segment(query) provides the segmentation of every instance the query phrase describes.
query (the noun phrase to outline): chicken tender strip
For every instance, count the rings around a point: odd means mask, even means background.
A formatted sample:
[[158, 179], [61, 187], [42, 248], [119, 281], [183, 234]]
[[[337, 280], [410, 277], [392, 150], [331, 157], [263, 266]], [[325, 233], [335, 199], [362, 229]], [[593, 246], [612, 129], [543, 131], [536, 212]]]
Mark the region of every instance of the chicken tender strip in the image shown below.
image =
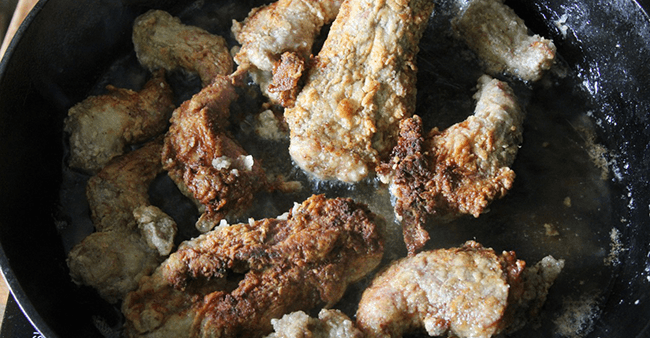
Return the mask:
[[291, 133], [290, 154], [295, 162], [303, 169], [320, 179], [336, 179], [346, 182], [356, 182], [367, 176], [383, 156], [387, 156], [396, 142], [399, 122], [404, 118], [411, 116], [415, 107], [416, 57], [419, 41], [433, 8], [433, 0], [392, 0], [382, 1], [360, 0], [347, 0], [343, 4], [326, 40], [307, 78], [305, 86], [298, 96], [295, 106], [284, 111]]
[[124, 153], [126, 146], [146, 141], [165, 131], [170, 113], [174, 110], [172, 90], [165, 80], [163, 70], [154, 73], [153, 77], [145, 85], [141, 91], [137, 92], [127, 89], [117, 88], [110, 85], [106, 87], [108, 94], [90, 97], [70, 108], [68, 116], [65, 120], [65, 131], [70, 133], [70, 156], [69, 165], [95, 174], [113, 158]]
[[162, 10], [151, 10], [135, 19], [132, 37], [136, 54], [141, 64], [151, 70], [162, 68], [169, 70], [181, 68], [198, 74], [204, 86], [210, 84], [215, 77], [232, 73], [233, 67], [233, 62], [228, 49], [227, 43], [223, 37], [211, 34], [201, 28], [182, 24], [179, 19]]
[[[129, 292], [137, 288], [138, 280], [143, 276], [151, 274], [170, 251], [177, 228], [173, 220], [158, 208], [149, 205], [148, 190], [149, 185], [161, 170], [160, 159], [161, 141], [149, 143], [139, 149], [114, 159], [88, 182], [87, 189], [92, 219], [98, 232], [91, 234], [73, 248], [68, 255], [67, 261], [72, 279], [77, 283], [94, 287], [104, 299], [112, 303], [118, 302]], [[166, 236], [159, 236], [163, 232]]]
[[474, 97], [478, 101], [473, 115], [441, 132], [434, 128], [427, 136], [423, 136], [421, 119], [417, 115], [402, 122], [400, 139], [388, 163], [383, 163], [376, 169], [383, 183], [390, 183], [390, 190], [395, 199], [395, 213], [402, 223], [405, 241], [410, 255], [423, 247], [430, 237], [423, 227], [430, 216], [439, 221], [449, 221], [467, 213], [477, 218], [492, 201], [505, 195], [513, 183], [516, 174], [509, 167], [514, 161], [522, 138], [524, 114], [508, 84], [484, 75], [479, 80], [478, 91]]
[[[330, 307], [341, 299], [348, 285], [360, 279], [378, 266], [383, 254], [383, 238], [375, 222], [375, 216], [364, 206], [345, 198], [327, 199], [321, 195], [315, 195], [291, 210], [286, 219], [267, 219], [218, 228], [193, 240], [187, 241], [158, 268], [151, 278], [143, 279], [139, 290], [129, 294], [123, 305], [123, 312], [127, 320], [126, 333], [128, 337], [161, 337], [172, 332], [177, 336], [190, 337], [260, 337], [272, 331], [271, 319], [296, 311], [307, 311], [318, 306]], [[226, 278], [242, 274], [243, 278], [234, 289], [227, 290]]]
[[365, 338], [360, 330], [356, 328], [355, 323], [346, 315], [339, 310], [325, 309], [321, 309], [317, 318], [312, 318], [303, 311], [299, 311], [288, 314], [279, 319], [272, 319], [271, 322], [275, 331], [265, 338], [303, 338], [307, 337], [320, 338]]
[[550, 69], [554, 62], [556, 52], [556, 48], [553, 42], [538, 35], [528, 35], [528, 29], [522, 19], [518, 17], [514, 11], [504, 4], [504, 0], [471, 0], [467, 8], [453, 21], [454, 28], [458, 36], [465, 41], [470, 48], [475, 51], [486, 67], [486, 72], [494, 76], [504, 73], [504, 72], [518, 77], [526, 81], [536, 81], [540, 79], [546, 70]]
[[514, 252], [504, 252], [499, 256], [491, 249], [485, 248], [472, 240], [461, 247], [424, 252], [394, 262], [374, 279], [371, 285], [363, 293], [356, 316], [358, 326], [368, 338], [389, 337], [401, 337], [405, 334], [424, 328], [430, 336], [441, 336], [447, 334], [456, 337], [488, 338], [498, 334], [508, 328], [513, 319], [520, 314], [522, 305], [534, 302], [537, 298], [526, 298], [524, 294], [532, 295], [531, 290], [540, 290], [540, 295], [544, 298], [563, 265], [563, 261], [556, 261], [550, 256], [546, 260], [556, 262], [542, 284], [525, 278], [525, 262], [516, 259]]
[[[308, 61], [311, 55], [313, 43], [324, 25], [331, 23], [335, 18], [343, 0], [279, 0], [271, 4], [253, 9], [242, 23], [233, 20], [232, 30], [237, 40], [242, 46], [234, 58], [239, 67], [238, 71], [247, 70], [252, 76], [255, 82], [259, 84], [262, 90], [272, 101], [281, 103], [286, 106], [290, 105], [282, 97], [281, 91], [277, 90], [279, 79], [273, 80], [272, 74], [279, 63], [282, 55], [286, 53], [285, 57], [293, 59], [292, 64], [299, 65]], [[305, 67], [300, 67], [300, 75]], [[294, 89], [297, 84], [293, 83]]]
[[174, 111], [171, 120], [171, 125], [166, 135], [162, 155], [162, 160], [164, 168], [179, 187], [184, 192], [204, 206], [205, 212], [197, 224], [199, 230], [206, 233], [228, 215], [238, 215], [252, 205], [255, 193], [268, 187], [265, 173], [260, 163], [245, 151], [227, 132], [230, 103], [236, 99], [237, 95], [229, 77], [220, 76]]

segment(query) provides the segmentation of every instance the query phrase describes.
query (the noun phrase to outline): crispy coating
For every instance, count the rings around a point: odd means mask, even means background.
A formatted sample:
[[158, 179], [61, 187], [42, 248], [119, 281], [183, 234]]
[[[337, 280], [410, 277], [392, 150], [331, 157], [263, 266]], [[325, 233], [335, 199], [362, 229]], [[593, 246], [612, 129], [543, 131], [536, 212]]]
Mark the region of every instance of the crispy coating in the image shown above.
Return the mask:
[[433, 2], [426, 0], [391, 0], [385, 1], [347, 0], [343, 4], [323, 46], [308, 74], [305, 86], [298, 96], [294, 107], [285, 110], [285, 116], [291, 132], [290, 154], [295, 162], [306, 171], [321, 179], [336, 179], [347, 182], [356, 182], [367, 176], [383, 156], [387, 156], [397, 139], [399, 121], [412, 115], [415, 108], [416, 57], [419, 41], [433, 8]]
[[[176, 231], [176, 222], [157, 208], [149, 205], [148, 190], [149, 185], [161, 170], [160, 158], [161, 142], [155, 141], [147, 144], [141, 148], [111, 160], [107, 166], [89, 180], [87, 187], [91, 216], [97, 231], [88, 236], [73, 248], [68, 255], [67, 262], [73, 282], [94, 287], [103, 298], [112, 303], [118, 302], [129, 292], [137, 288], [139, 279], [152, 273], [171, 249]], [[166, 239], [161, 240], [159, 233], [166, 233]], [[141, 217], [147, 215], [152, 217]]]
[[95, 174], [104, 167], [110, 159], [123, 153], [127, 145], [143, 142], [163, 132], [166, 128], [169, 115], [174, 110], [172, 90], [165, 80], [163, 71], [157, 71], [145, 85], [141, 91], [137, 92], [127, 89], [117, 88], [111, 85], [107, 86], [107, 94], [99, 96], [91, 96], [71, 108], [65, 121], [65, 131], [70, 133], [70, 156], [69, 165]]
[[477, 103], [474, 115], [442, 132], [434, 129], [427, 136], [423, 136], [421, 119], [417, 116], [404, 120], [401, 124], [400, 139], [391, 156], [390, 161], [379, 166], [376, 170], [384, 183], [389, 183], [391, 192], [395, 199], [395, 213], [402, 222], [405, 241], [410, 254], [416, 253], [430, 237], [423, 226], [431, 216], [439, 221], [448, 221], [464, 214], [470, 214], [477, 217], [486, 210], [490, 202], [505, 195], [512, 185], [516, 174], [508, 167], [514, 162], [522, 136], [524, 115], [508, 85], [484, 75], [479, 81], [479, 89], [475, 96]]
[[528, 29], [522, 19], [518, 17], [514, 11], [504, 4], [504, 0], [471, 0], [467, 8], [454, 20], [454, 28], [458, 36], [465, 41], [470, 48], [475, 51], [485, 66], [487, 73], [496, 76], [505, 72], [518, 77], [526, 81], [536, 81], [540, 79], [546, 70], [550, 69], [555, 59], [556, 48], [553, 42], [538, 35], [528, 35]]
[[268, 92], [273, 94], [280, 105], [284, 107], [292, 107], [295, 103], [296, 98], [301, 88], [299, 84], [306, 67], [305, 61], [294, 52], [284, 52], [279, 61], [275, 63], [273, 70], [273, 79], [268, 88]]
[[356, 328], [355, 323], [346, 315], [339, 310], [327, 309], [321, 309], [317, 318], [313, 318], [302, 311], [298, 311], [287, 314], [279, 319], [272, 319], [271, 322], [275, 331], [265, 338], [304, 338], [308, 337], [319, 338], [364, 338], [362, 332]]
[[179, 187], [206, 208], [205, 212], [197, 226], [201, 232], [209, 231], [227, 215], [238, 214], [247, 209], [252, 204], [255, 193], [268, 187], [266, 176], [259, 162], [249, 155], [227, 132], [230, 103], [236, 99], [237, 95], [229, 77], [216, 77], [214, 81], [175, 110], [171, 119], [171, 125], [166, 135], [162, 155], [162, 160], [164, 168]]
[[137, 57], [141, 64], [151, 70], [162, 68], [169, 70], [181, 68], [198, 74], [204, 86], [212, 82], [215, 77], [232, 73], [233, 63], [227, 44], [224, 38], [210, 33], [198, 27], [185, 25], [177, 18], [162, 10], [151, 10], [135, 19], [132, 38]]
[[279, 92], [275, 89], [280, 85], [277, 81], [274, 69], [278, 67], [282, 55], [286, 52], [291, 53], [296, 65], [303, 64], [310, 58], [312, 46], [322, 27], [334, 20], [339, 10], [342, 0], [279, 0], [271, 4], [253, 9], [242, 23], [233, 20], [232, 30], [237, 40], [242, 46], [234, 58], [239, 66], [239, 70], [247, 70], [252, 76], [255, 82], [259, 84], [262, 90], [272, 101], [285, 105], [290, 105], [291, 101], [284, 100], [282, 95], [288, 95], [287, 91]]
[[[525, 262], [516, 259], [514, 252], [504, 252], [499, 256], [491, 249], [485, 248], [471, 240], [461, 247], [424, 252], [394, 262], [377, 276], [362, 296], [356, 317], [358, 326], [368, 338], [383, 337], [397, 337], [423, 328], [430, 336], [441, 336], [447, 334], [456, 337], [488, 338], [507, 329], [516, 316], [521, 316], [521, 309], [532, 302], [538, 311], [549, 289], [564, 263], [549, 256], [545, 260], [554, 262], [543, 283], [524, 276]], [[538, 266], [532, 275], [538, 276]]]
[[[128, 296], [122, 308], [127, 320], [127, 337], [163, 337], [162, 332], [171, 336], [198, 337], [260, 337], [272, 332], [271, 319], [295, 311], [306, 311], [318, 306], [332, 306], [342, 297], [348, 285], [363, 277], [378, 265], [383, 254], [383, 239], [371, 213], [363, 206], [344, 198], [328, 199], [321, 195], [315, 195], [291, 210], [286, 219], [267, 219], [218, 228], [193, 240], [184, 242], [152, 276], [143, 280], [139, 289]], [[227, 278], [243, 274], [243, 278], [234, 289], [227, 288]]]

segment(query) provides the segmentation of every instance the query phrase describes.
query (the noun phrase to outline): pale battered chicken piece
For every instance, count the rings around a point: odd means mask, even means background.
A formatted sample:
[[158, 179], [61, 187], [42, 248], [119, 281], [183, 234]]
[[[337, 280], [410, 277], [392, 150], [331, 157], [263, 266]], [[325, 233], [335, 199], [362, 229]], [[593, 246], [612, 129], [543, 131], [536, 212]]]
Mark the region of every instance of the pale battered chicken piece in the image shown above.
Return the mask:
[[[372, 213], [364, 206], [344, 198], [328, 199], [321, 195], [315, 195], [291, 210], [286, 218], [262, 220], [222, 227], [182, 244], [156, 271], [150, 278], [144, 278], [138, 290], [130, 293], [123, 304], [122, 309], [127, 321], [125, 334], [129, 337], [260, 337], [272, 332], [271, 319], [299, 310], [306, 311], [319, 306], [329, 307], [339, 301], [348, 286], [363, 277], [378, 265], [383, 255], [383, 238]], [[244, 275], [235, 288], [228, 288], [227, 278]]]
[[132, 211], [141, 206], [150, 205], [148, 192], [149, 186], [158, 174], [162, 173], [162, 166], [160, 162], [160, 154], [162, 147], [161, 138], [143, 145], [143, 147], [114, 159], [97, 174], [89, 179], [86, 188], [86, 193], [91, 213], [91, 219], [97, 231], [133, 231], [137, 229], [137, 223]]
[[233, 62], [228, 49], [227, 43], [223, 37], [211, 34], [201, 28], [182, 24], [179, 19], [162, 10], [151, 10], [135, 19], [132, 38], [136, 54], [141, 64], [151, 70], [162, 68], [169, 70], [181, 68], [198, 74], [204, 86], [210, 84], [215, 77], [231, 73], [233, 68]]
[[[160, 159], [161, 141], [149, 143], [139, 149], [113, 159], [102, 171], [90, 179], [87, 188], [92, 219], [98, 231], [88, 236], [70, 251], [67, 261], [72, 279], [77, 283], [94, 287], [104, 299], [112, 303], [119, 301], [129, 292], [135, 289], [139, 280], [142, 276], [151, 274], [169, 252], [176, 232], [176, 224], [172, 219], [157, 208], [149, 206], [148, 191], [149, 185], [161, 170]], [[159, 233], [166, 233], [167, 237], [161, 240]], [[159, 248], [148, 243], [154, 243], [163, 248]], [[146, 214], [153, 217], [141, 217]], [[161, 252], [168, 247], [169, 251]]]
[[486, 67], [486, 72], [494, 76], [504, 73], [504, 72], [518, 77], [526, 81], [538, 81], [546, 70], [550, 69], [554, 62], [556, 52], [556, 48], [553, 42], [538, 35], [528, 35], [528, 29], [522, 19], [518, 17], [512, 9], [504, 4], [504, 0], [471, 0], [467, 6], [453, 22], [454, 28], [458, 36], [475, 52]]
[[[322, 27], [335, 19], [343, 0], [279, 0], [273, 3], [253, 9], [242, 23], [233, 20], [232, 30], [238, 42], [242, 45], [234, 59], [239, 66], [238, 71], [248, 71], [265, 94], [273, 101], [289, 107], [291, 100], [285, 103], [284, 95], [296, 95], [285, 88], [279, 89], [281, 81], [273, 79], [274, 68], [277, 68], [283, 54], [288, 58], [293, 59], [292, 64], [294, 69], [292, 73], [294, 78], [297, 72], [299, 78], [304, 68], [304, 63], [309, 60], [312, 50], [312, 46]], [[297, 83], [293, 83], [292, 90], [296, 89]], [[302, 63], [303, 67], [294, 68]], [[276, 77], [287, 78], [277, 74]]]
[[[376, 277], [362, 295], [356, 317], [358, 326], [368, 338], [399, 337], [406, 333], [424, 329], [431, 336], [449, 335], [455, 337], [487, 338], [509, 329], [514, 318], [528, 316], [523, 313], [532, 302], [536, 312], [542, 304], [550, 287], [562, 268], [564, 261], [557, 261], [549, 256], [545, 260], [554, 261], [544, 281], [525, 279], [525, 262], [516, 259], [514, 252], [504, 252], [500, 255], [470, 240], [462, 247], [424, 252], [394, 262]], [[537, 302], [538, 296], [542, 298], [542, 303]], [[534, 298], [524, 297], [526, 293]], [[537, 270], [532, 273], [537, 276]], [[539, 290], [539, 293], [530, 290]]]
[[116, 303], [138, 287], [138, 281], [144, 276], [150, 275], [162, 261], [157, 251], [148, 247], [139, 233], [123, 231], [93, 232], [73, 248], [68, 255], [67, 262], [72, 280], [77, 284], [90, 286], [97, 290], [100, 296], [110, 303]]
[[229, 77], [220, 76], [174, 111], [171, 120], [171, 125], [166, 135], [162, 155], [163, 166], [181, 190], [205, 207], [205, 212], [197, 224], [197, 228], [203, 232], [209, 231], [222, 219], [229, 215], [238, 215], [251, 206], [256, 192], [268, 188], [266, 175], [259, 162], [246, 152], [227, 132], [230, 103], [236, 99], [237, 95]]
[[302, 311], [299, 311], [288, 314], [279, 319], [272, 319], [271, 322], [275, 331], [265, 338], [305, 338], [309, 337], [314, 338], [364, 338], [362, 332], [356, 327], [354, 322], [346, 315], [339, 310], [327, 309], [321, 309], [317, 319], [311, 317]]
[[367, 176], [379, 162], [381, 158], [387, 156], [397, 140], [399, 122], [404, 118], [411, 116], [415, 108], [416, 80], [416, 57], [419, 41], [433, 9], [433, 0], [392, 0], [382, 1], [360, 0], [346, 0], [341, 6], [339, 14], [331, 27], [329, 34], [308, 75], [305, 86], [298, 96], [295, 106], [284, 111], [291, 133], [290, 154], [295, 162], [303, 169], [321, 179], [336, 179], [346, 182], [356, 182]]
[[147, 82], [141, 91], [137, 92], [131, 90], [107, 86], [108, 93], [100, 96], [91, 96], [71, 108], [65, 121], [65, 131], [70, 133], [70, 156], [69, 165], [93, 173], [97, 172], [108, 163], [110, 159], [123, 153], [127, 145], [143, 142], [163, 132], [167, 126], [169, 116], [174, 108], [172, 101], [173, 95], [172, 90], [165, 80], [163, 70], [154, 73], [152, 79]]
[[524, 114], [508, 84], [484, 75], [479, 80], [479, 90], [474, 96], [477, 101], [475, 114], [441, 132], [434, 128], [425, 138], [422, 132], [422, 121], [417, 115], [402, 122], [399, 142], [395, 148], [388, 163], [382, 163], [376, 170], [382, 181], [390, 184], [390, 190], [395, 199], [395, 212], [403, 227], [404, 237], [409, 254], [413, 254], [430, 239], [423, 227], [429, 218], [439, 221], [448, 221], [466, 213], [477, 217], [486, 210], [490, 202], [505, 195], [513, 183], [515, 174], [509, 167], [514, 161], [522, 138]]

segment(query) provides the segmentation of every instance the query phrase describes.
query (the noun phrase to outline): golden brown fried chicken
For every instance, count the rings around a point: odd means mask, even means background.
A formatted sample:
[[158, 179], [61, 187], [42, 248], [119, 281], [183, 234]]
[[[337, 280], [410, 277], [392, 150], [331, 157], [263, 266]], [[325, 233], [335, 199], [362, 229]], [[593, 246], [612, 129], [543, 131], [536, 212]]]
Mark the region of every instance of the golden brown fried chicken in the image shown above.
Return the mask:
[[[378, 265], [383, 254], [383, 239], [370, 211], [349, 199], [327, 199], [321, 195], [316, 195], [293, 208], [284, 219], [267, 219], [218, 228], [197, 238], [183, 243], [156, 271], [150, 278], [144, 278], [138, 290], [128, 295], [123, 305], [123, 312], [127, 320], [126, 333], [128, 337], [161, 337], [165, 336], [202, 337], [260, 337], [272, 332], [271, 319], [299, 310], [306, 311], [318, 306], [332, 306], [342, 297], [348, 285], [363, 277]], [[228, 286], [228, 278], [243, 274], [243, 278], [234, 289]]]
[[[527, 310], [532, 310], [531, 305], [539, 310], [551, 285], [563, 267], [563, 261], [558, 261], [549, 256], [544, 259], [546, 263], [535, 267], [529, 276], [544, 276], [543, 280], [526, 277], [525, 262], [516, 259], [514, 252], [504, 252], [500, 255], [470, 240], [462, 247], [424, 252], [394, 262], [376, 277], [362, 295], [357, 314], [357, 325], [369, 338], [388, 337], [401, 337], [406, 333], [422, 329], [432, 336], [441, 336], [447, 333], [456, 337], [488, 338], [508, 329], [512, 323], [522, 324], [514, 318], [520, 319], [528, 315]], [[547, 270], [546, 274], [538, 274], [540, 267]]]
[[356, 182], [367, 176], [379, 162], [382, 157], [387, 156], [397, 140], [399, 121], [412, 115], [415, 108], [416, 57], [419, 41], [433, 8], [433, 0], [394, 0], [382, 1], [360, 0], [346, 0], [341, 7], [338, 15], [331, 28], [327, 39], [308, 75], [305, 86], [298, 96], [295, 106], [284, 111], [291, 133], [290, 153], [294, 161], [303, 169], [321, 179], [337, 179], [347, 182]]
[[220, 76], [174, 111], [171, 121], [171, 125], [166, 135], [162, 155], [163, 166], [182, 191], [187, 193], [205, 207], [205, 212], [197, 224], [197, 228], [203, 232], [209, 231], [227, 215], [238, 214], [251, 206], [255, 193], [268, 187], [265, 173], [259, 162], [246, 152], [227, 132], [230, 103], [236, 99], [237, 95], [229, 77]]
[[89, 180], [87, 190], [91, 212], [91, 217], [97, 231], [87, 237], [70, 251], [67, 261], [72, 279], [77, 283], [94, 287], [104, 299], [112, 303], [119, 301], [129, 292], [136, 288], [141, 277], [152, 273], [171, 249], [176, 231], [176, 223], [159, 209], [149, 205], [148, 194], [149, 185], [161, 170], [160, 157], [161, 141], [149, 143], [139, 149], [111, 160], [107, 166]]
[[181, 68], [198, 74], [204, 86], [212, 82], [215, 77], [232, 73], [233, 63], [225, 39], [219, 36], [211, 34], [201, 28], [182, 24], [181, 20], [162, 10], [151, 10], [135, 19], [132, 38], [137, 56], [141, 64], [151, 70], [162, 68], [169, 70]]
[[286, 100], [287, 94], [295, 98], [298, 83], [294, 83], [291, 91], [279, 91], [280, 82], [279, 78], [286, 78], [273, 70], [281, 63], [281, 56], [286, 53], [291, 56], [292, 68], [303, 66], [300, 70], [298, 77], [302, 74], [305, 62], [309, 60], [312, 50], [312, 46], [322, 27], [334, 20], [339, 10], [342, 0], [279, 0], [271, 4], [253, 9], [242, 23], [233, 20], [232, 30], [237, 40], [242, 46], [235, 58], [240, 71], [248, 70], [255, 82], [259, 84], [263, 92], [273, 101], [288, 106], [292, 105], [291, 100]]
[[478, 56], [485, 65], [487, 73], [495, 76], [505, 72], [527, 81], [538, 81], [546, 70], [550, 69], [555, 59], [556, 48], [553, 42], [538, 35], [528, 35], [528, 29], [522, 19], [518, 17], [514, 11], [504, 4], [504, 0], [471, 0], [467, 7], [454, 21], [454, 28], [456, 32]]
[[505, 195], [512, 185], [515, 175], [509, 166], [514, 162], [522, 136], [524, 115], [512, 91], [506, 83], [484, 76], [479, 79], [479, 89], [475, 96], [477, 103], [474, 115], [442, 132], [435, 129], [423, 137], [421, 118], [415, 116], [402, 122], [399, 142], [393, 151], [390, 161], [379, 166], [377, 172], [384, 183], [389, 183], [391, 192], [395, 199], [395, 213], [402, 223], [405, 241], [410, 254], [416, 253], [429, 239], [427, 231], [422, 228], [430, 217], [440, 221], [448, 221], [466, 213], [477, 217], [486, 210], [490, 202]]
[[321, 309], [317, 318], [312, 318], [303, 311], [299, 311], [288, 314], [279, 319], [272, 319], [271, 322], [275, 331], [265, 338], [305, 338], [309, 337], [318, 338], [362, 338], [364, 337], [361, 331], [357, 329], [353, 321], [346, 315], [338, 310], [326, 309]]
[[79, 168], [94, 173], [98, 172], [110, 159], [123, 153], [127, 145], [143, 142], [165, 131], [170, 114], [174, 108], [172, 101], [172, 90], [165, 80], [163, 71], [158, 71], [145, 85], [141, 91], [137, 92], [131, 90], [107, 86], [108, 93], [100, 96], [91, 96], [71, 108], [65, 121], [65, 131], [70, 133], [70, 155], [69, 166]]

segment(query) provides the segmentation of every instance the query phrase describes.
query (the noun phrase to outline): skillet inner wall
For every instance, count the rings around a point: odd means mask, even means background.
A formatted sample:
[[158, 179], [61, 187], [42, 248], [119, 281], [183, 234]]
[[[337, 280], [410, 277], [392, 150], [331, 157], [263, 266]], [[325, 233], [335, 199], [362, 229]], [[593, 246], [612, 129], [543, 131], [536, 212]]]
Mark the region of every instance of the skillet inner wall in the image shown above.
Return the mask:
[[[452, 246], [473, 238], [497, 250], [512, 249], [531, 264], [546, 254], [567, 260], [567, 268], [552, 290], [542, 321], [545, 325], [542, 330], [529, 333], [535, 336], [548, 336], [558, 316], [566, 312], [566, 302], [594, 301], [587, 320], [608, 308], [607, 292], [616, 273], [616, 266], [605, 266], [603, 262], [609, 253], [611, 229], [620, 227], [620, 213], [628, 213], [619, 196], [618, 185], [610, 186], [611, 177], [601, 180], [602, 171], [592, 163], [588, 152], [595, 142], [606, 141], [609, 149], [618, 149], [621, 141], [598, 137], [590, 143], [584, 138], [595, 122], [601, 121], [598, 130], [607, 129], [606, 112], [582, 94], [583, 84], [579, 76], [556, 81], [551, 88], [518, 86], [517, 91], [528, 103], [525, 142], [514, 168], [518, 175], [514, 188], [506, 198], [493, 204], [491, 212], [476, 219], [465, 218], [453, 224], [432, 226], [430, 230], [434, 238], [429, 247]], [[39, 283], [36, 273], [24, 265], [11, 265], [18, 283], [25, 289], [24, 303], [31, 302], [53, 332], [67, 332], [69, 320], [52, 310], [52, 303], [66, 304], [79, 315], [74, 325], [85, 328], [92, 321], [82, 308], [109, 319], [109, 324], [120, 324], [96, 298], [82, 300], [88, 293], [70, 286], [63, 254], [78, 240], [78, 233], [69, 229], [76, 222], [65, 214], [73, 204], [62, 203], [64, 213], [57, 216], [58, 232], [63, 241], [53, 243], [52, 210], [28, 211], [32, 188], [43, 187], [43, 204], [55, 206], [62, 176], [66, 183], [81, 184], [84, 178], [68, 172], [61, 174], [62, 141], [61, 122], [67, 108], [101, 86], [112, 74], [102, 68], [128, 58], [130, 28], [127, 24], [139, 9], [131, 7], [120, 8], [103, 3], [97, 5], [81, 4], [90, 13], [103, 10], [112, 17], [110, 23], [98, 16], [83, 20], [75, 28], [80, 36], [101, 29], [109, 43], [82, 50], [71, 48], [59, 62], [45, 63], [41, 60], [61, 58], [59, 45], [80, 47], [87, 37], [66, 35], [54, 40], [42, 33], [58, 23], [35, 20], [23, 39], [24, 53], [17, 48], [12, 59], [15, 73], [7, 72], [0, 86], [0, 94], [9, 93], [20, 100], [3, 101], [2, 127], [2, 153], [17, 159], [22, 152], [39, 155], [13, 164], [30, 170], [13, 171], [13, 166], [2, 166], [1, 175], [13, 178], [4, 182], [3, 191], [16, 192], [9, 198], [3, 194], [5, 199], [0, 240], [9, 260], [40, 261], [43, 270], [56, 277], [53, 287]], [[451, 52], [435, 44], [430, 28], [423, 41], [419, 67], [428, 76], [419, 76], [419, 102], [431, 97], [441, 98], [432, 105], [419, 104], [417, 113], [424, 116], [428, 126], [444, 126], [461, 120], [473, 110], [469, 98], [477, 76], [476, 70], [450, 75], [444, 60], [437, 60], [434, 56]], [[393, 223], [387, 193], [370, 180], [355, 188], [345, 185], [311, 184], [305, 181], [311, 191], [350, 196], [367, 202], [386, 218], [392, 232], [400, 228]], [[527, 20], [539, 21], [535, 32], [558, 36], [553, 26], [547, 23], [563, 8], [560, 4], [540, 1], [519, 9]], [[354, 287], [340, 306], [351, 313], [365, 282]], [[49, 2], [42, 14], [80, 7], [80, 2]], [[271, 217], [289, 208], [280, 204], [259, 212], [255, 217]], [[560, 54], [571, 52], [583, 41], [560, 41]], [[583, 66], [577, 56], [567, 54], [568, 67], [573, 70]], [[544, 224], [556, 225], [561, 236], [546, 236]], [[386, 254], [389, 259], [402, 256], [403, 248], [396, 242], [395, 248]], [[18, 64], [16, 57], [33, 57], [33, 69]], [[24, 137], [35, 130], [47, 140], [45, 148], [40, 137], [30, 141]], [[208, 10], [202, 13], [212, 21], [221, 17]], [[20, 139], [25, 145], [15, 149], [6, 145]], [[185, 9], [185, 15], [196, 14], [199, 5]], [[74, 64], [82, 59], [99, 60], [93, 64]], [[66, 291], [57, 296], [50, 293], [54, 286]], [[28, 256], [23, 251], [33, 243], [38, 245]], [[294, 177], [305, 180], [300, 171], [292, 170]], [[29, 224], [41, 231], [25, 226], [17, 228], [14, 224]], [[571, 197], [571, 207], [566, 206], [564, 197]], [[62, 195], [60, 201], [65, 202], [74, 197]], [[92, 327], [81, 336], [93, 336]], [[241, 141], [251, 141], [241, 131]], [[441, 115], [438, 111], [449, 111], [451, 116]], [[300, 202], [304, 196], [299, 194], [293, 198]], [[20, 125], [12, 131], [4, 126]], [[9, 112], [30, 112], [29, 116]], [[22, 182], [29, 184], [30, 190], [24, 189]], [[30, 74], [27, 80], [17, 74]], [[596, 331], [608, 329], [596, 325]], [[265, 196], [268, 200], [274, 201], [274, 196]], [[625, 101], [619, 108], [626, 110]], [[595, 118], [584, 118], [588, 113]]]

